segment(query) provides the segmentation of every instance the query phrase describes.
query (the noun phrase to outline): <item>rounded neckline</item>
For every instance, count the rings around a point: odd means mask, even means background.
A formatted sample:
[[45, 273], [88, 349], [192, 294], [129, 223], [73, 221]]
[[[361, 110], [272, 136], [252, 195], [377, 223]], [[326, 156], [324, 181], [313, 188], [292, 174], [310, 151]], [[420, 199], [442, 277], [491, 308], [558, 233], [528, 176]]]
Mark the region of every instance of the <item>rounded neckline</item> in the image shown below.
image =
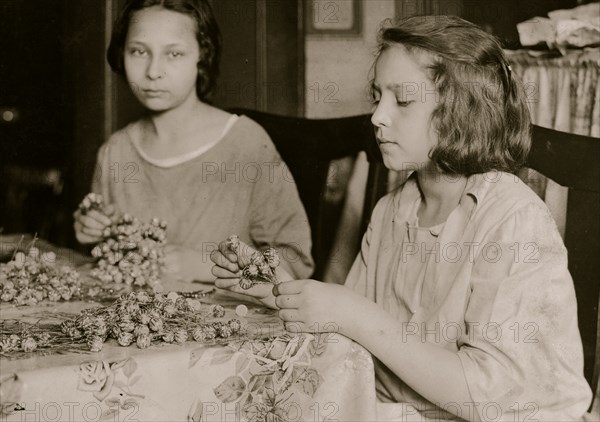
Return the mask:
[[[141, 147], [138, 140], [142, 137], [129, 136], [130, 141], [140, 156], [152, 165], [162, 168], [171, 168], [190, 161], [204, 154], [222, 141], [228, 134], [239, 119], [240, 115], [232, 114], [229, 118], [219, 138], [214, 141], [207, 144], [203, 145], [196, 149], [177, 156], [160, 159], [153, 158], [147, 155]], [[141, 128], [137, 128], [138, 132], [141, 132]]]

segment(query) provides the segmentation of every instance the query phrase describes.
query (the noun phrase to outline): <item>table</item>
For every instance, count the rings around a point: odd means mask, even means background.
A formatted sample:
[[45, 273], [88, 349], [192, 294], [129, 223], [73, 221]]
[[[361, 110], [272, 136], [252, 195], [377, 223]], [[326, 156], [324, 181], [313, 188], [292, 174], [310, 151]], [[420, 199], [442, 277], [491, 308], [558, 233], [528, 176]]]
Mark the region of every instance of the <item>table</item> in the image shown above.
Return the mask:
[[[0, 421], [226, 421], [376, 420], [376, 408], [373, 364], [370, 354], [359, 345], [338, 334], [288, 334], [274, 311], [225, 291], [218, 290], [201, 301], [207, 304], [220, 302], [226, 309], [225, 319], [234, 316], [235, 305], [244, 302], [250, 310], [243, 320], [243, 335], [228, 344], [202, 344], [191, 341], [181, 345], [164, 344], [141, 350], [135, 346], [120, 347], [111, 339], [101, 352], [56, 354], [13, 360], [4, 357], [0, 358], [0, 412]], [[16, 307], [5, 304], [0, 307], [0, 319], [31, 320], [57, 312], [76, 312], [95, 304], [87, 302], [43, 302], [33, 307]], [[169, 279], [165, 286], [167, 290], [181, 291], [198, 289], [197, 285], [180, 283]]]

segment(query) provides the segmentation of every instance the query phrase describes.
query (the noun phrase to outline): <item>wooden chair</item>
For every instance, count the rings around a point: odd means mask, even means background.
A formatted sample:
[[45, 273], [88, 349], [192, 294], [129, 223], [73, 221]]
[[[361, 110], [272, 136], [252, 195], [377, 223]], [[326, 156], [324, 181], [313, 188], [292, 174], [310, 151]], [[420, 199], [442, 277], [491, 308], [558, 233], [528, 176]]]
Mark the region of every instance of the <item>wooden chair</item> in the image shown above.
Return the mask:
[[[245, 115], [260, 124], [270, 136], [294, 177], [301, 200], [306, 210], [312, 233], [312, 253], [316, 263], [316, 269], [313, 276], [318, 279], [322, 277], [336, 231], [327, 226], [333, 223], [325, 218], [325, 204], [323, 200], [325, 192], [329, 167], [332, 160], [355, 155], [361, 151], [366, 151], [369, 161], [376, 164], [370, 167], [377, 168], [382, 167], [380, 153], [375, 141], [369, 115], [330, 119], [314, 119], [287, 117], [246, 109], [231, 109], [230, 112], [240, 115]], [[379, 175], [373, 172], [367, 185], [380, 186], [372, 179]], [[367, 203], [374, 202], [372, 197]], [[366, 214], [370, 215], [371, 208]]]
[[[584, 374], [595, 393], [597, 389], [600, 370], [600, 220], [600, 165], [597, 160], [600, 155], [600, 139], [570, 134], [533, 126], [532, 137], [532, 146], [527, 165], [561, 185], [569, 188], [567, 208], [567, 220], [564, 239], [569, 255], [569, 269], [574, 280], [578, 304], [578, 316], [584, 351], [585, 365]], [[238, 114], [244, 114], [256, 121], [267, 131], [294, 176], [313, 231], [313, 256], [317, 257], [318, 265], [315, 279], [322, 275], [322, 262], [318, 257], [327, 256], [331, 242], [323, 237], [322, 200], [325, 187], [328, 167], [331, 160], [356, 153], [362, 150], [366, 151], [370, 164], [361, 231], [365, 230], [372, 210], [376, 203], [387, 191], [387, 171], [381, 162], [381, 156], [375, 142], [369, 115], [330, 119], [314, 119], [287, 117], [249, 110], [238, 109], [232, 111]]]
[[532, 138], [533, 142], [527, 165], [559, 184], [568, 188], [567, 217], [564, 241], [568, 251], [569, 269], [574, 281], [578, 305], [578, 319], [584, 350], [585, 365], [584, 373], [594, 392], [597, 393], [600, 368], [600, 315], [599, 311], [600, 295], [600, 164], [597, 159], [600, 155], [600, 139], [561, 132], [533, 125]]

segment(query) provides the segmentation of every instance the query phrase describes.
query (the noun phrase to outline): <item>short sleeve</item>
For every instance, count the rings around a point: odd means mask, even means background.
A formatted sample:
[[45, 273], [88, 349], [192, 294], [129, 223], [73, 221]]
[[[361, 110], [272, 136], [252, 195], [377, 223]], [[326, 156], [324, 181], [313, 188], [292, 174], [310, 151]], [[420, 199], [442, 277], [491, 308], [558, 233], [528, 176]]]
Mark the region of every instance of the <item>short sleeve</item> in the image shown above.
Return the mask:
[[583, 374], [583, 353], [577, 321], [576, 299], [572, 280], [567, 268], [567, 254], [554, 222], [546, 209], [536, 204], [529, 204], [512, 214], [485, 237], [486, 241], [477, 246], [471, 282], [471, 291], [465, 315], [467, 331], [460, 341], [458, 352], [474, 405], [483, 420], [576, 420], [586, 411], [591, 399], [591, 393]]
[[377, 254], [377, 249], [373, 244], [379, 237], [378, 233], [381, 231], [384, 220], [384, 214], [390, 203], [391, 195], [389, 194], [379, 200], [374, 208], [366, 231], [361, 242], [361, 248], [346, 278], [344, 285], [358, 293], [372, 300], [375, 300], [374, 293], [375, 283], [374, 279], [369, 282], [369, 262], [374, 260], [370, 257]]
[[107, 148], [107, 144], [103, 144], [99, 149], [97, 154], [97, 158], [95, 166], [91, 184], [91, 192], [105, 196], [107, 195], [108, 189], [108, 185], [106, 177], [107, 170], [107, 166], [105, 165]]
[[311, 255], [312, 244], [310, 227], [306, 213], [298, 195], [297, 188], [291, 173], [279, 155], [267, 134], [261, 129], [262, 134], [260, 160], [263, 164], [255, 168], [261, 168], [261, 174], [257, 174], [252, 193], [251, 210], [250, 236], [256, 247], [260, 248], [270, 246], [277, 248], [282, 259], [286, 261], [296, 278], [306, 278], [312, 275], [314, 268], [314, 262]]

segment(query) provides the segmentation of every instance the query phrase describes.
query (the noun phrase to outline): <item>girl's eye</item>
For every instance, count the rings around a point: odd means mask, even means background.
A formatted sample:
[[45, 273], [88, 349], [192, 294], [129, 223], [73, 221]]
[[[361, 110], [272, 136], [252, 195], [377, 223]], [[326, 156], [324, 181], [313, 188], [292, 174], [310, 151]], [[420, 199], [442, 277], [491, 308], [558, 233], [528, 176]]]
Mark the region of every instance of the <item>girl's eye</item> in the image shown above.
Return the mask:
[[412, 102], [413, 101], [403, 101], [397, 100], [397, 105], [400, 107], [405, 107], [409, 106]]
[[134, 48], [130, 49], [130, 54], [134, 56], [142, 56], [146, 55], [146, 50], [139, 48]]
[[169, 53], [170, 57], [175, 58], [182, 57], [183, 55], [183, 53], [182, 52], [174, 51]]

